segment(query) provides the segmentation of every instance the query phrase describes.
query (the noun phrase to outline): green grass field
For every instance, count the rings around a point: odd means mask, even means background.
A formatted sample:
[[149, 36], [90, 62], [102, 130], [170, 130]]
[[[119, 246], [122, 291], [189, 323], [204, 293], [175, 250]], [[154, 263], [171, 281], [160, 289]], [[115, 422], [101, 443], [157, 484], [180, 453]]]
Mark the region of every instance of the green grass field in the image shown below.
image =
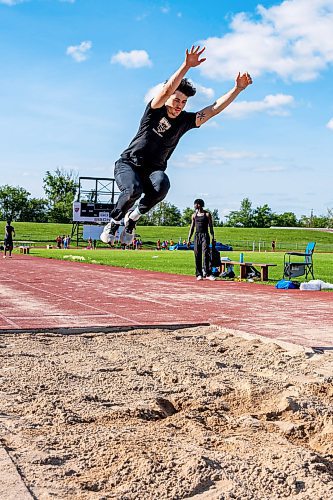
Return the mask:
[[[62, 250], [54, 249], [48, 250], [44, 249], [34, 248], [29, 251], [33, 255], [46, 258], [53, 258], [63, 260], [76, 260], [77, 257], [83, 259], [77, 261], [93, 264], [100, 264], [110, 266], [117, 266], [126, 268], [139, 269], [186, 275], [194, 275], [194, 256], [193, 251], [179, 251], [129, 250], [95, 249], [97, 250], [77, 249]], [[283, 252], [250, 252], [245, 252], [244, 257], [247, 262], [274, 263], [278, 266], [270, 268], [269, 273], [270, 283], [273, 284], [278, 280], [282, 278], [283, 268]], [[320, 279], [326, 282], [333, 283], [333, 254], [321, 253], [314, 253], [314, 262], [315, 278]], [[227, 256], [233, 260], [239, 260], [239, 252], [230, 252], [222, 253], [221, 256]], [[304, 276], [297, 279], [304, 282]], [[239, 268], [234, 270], [238, 272]]]
[[[110, 249], [99, 241], [97, 250], [89, 250], [85, 248], [87, 242], [80, 242], [81, 248], [76, 248], [74, 239], [70, 250], [46, 249], [46, 245], [55, 245], [55, 239], [57, 235], [70, 234], [73, 227], [69, 224], [55, 224], [25, 223], [13, 223], [16, 231], [15, 241], [17, 246], [22, 242], [30, 242], [30, 253], [39, 257], [62, 259], [72, 256], [84, 258], [83, 262], [123, 267], [189, 275], [194, 275], [194, 256], [192, 251], [155, 251], [155, 244], [157, 240], [171, 239], [176, 242], [187, 238], [188, 227], [146, 226], [138, 226], [137, 231], [143, 241], [143, 250], [136, 251], [130, 250]], [[317, 241], [314, 257], [314, 263], [315, 277], [333, 284], [333, 233], [311, 230], [297, 229], [293, 230], [281, 229], [219, 228], [215, 230], [217, 241], [233, 245], [234, 251], [222, 253], [221, 256], [227, 256], [233, 260], [239, 260], [239, 251], [244, 252], [245, 261], [274, 263], [278, 265], [269, 269], [270, 284], [282, 278], [284, 252], [290, 250], [304, 251], [307, 243], [311, 241]], [[272, 239], [276, 241], [276, 252], [270, 252]], [[5, 222], [0, 222], [0, 234], [4, 234]], [[299, 277], [299, 281], [303, 281], [305, 277]], [[13, 251], [18, 253], [18, 248]]]
[[[233, 246], [234, 250], [246, 251], [254, 249], [258, 251], [260, 243], [260, 250], [271, 250], [271, 240], [276, 240], [276, 251], [296, 250], [303, 251], [309, 241], [316, 241], [316, 252], [333, 252], [333, 233], [312, 230], [300, 229], [272, 229], [250, 228], [237, 228], [217, 227], [215, 231], [216, 240]], [[55, 239], [58, 235], [71, 234], [72, 224], [33, 223], [17, 222], [13, 224], [16, 231], [16, 240], [21, 241], [34, 242], [34, 246], [44, 246], [55, 243]], [[187, 239], [188, 231], [189, 227], [149, 226], [138, 226], [137, 231], [144, 243], [144, 248], [153, 249], [157, 240], [168, 240], [173, 239], [176, 243], [180, 239]], [[5, 222], [3, 220], [0, 224], [0, 235], [4, 233]], [[84, 242], [80, 242], [80, 246], [84, 246]], [[76, 244], [75, 237], [72, 244]]]

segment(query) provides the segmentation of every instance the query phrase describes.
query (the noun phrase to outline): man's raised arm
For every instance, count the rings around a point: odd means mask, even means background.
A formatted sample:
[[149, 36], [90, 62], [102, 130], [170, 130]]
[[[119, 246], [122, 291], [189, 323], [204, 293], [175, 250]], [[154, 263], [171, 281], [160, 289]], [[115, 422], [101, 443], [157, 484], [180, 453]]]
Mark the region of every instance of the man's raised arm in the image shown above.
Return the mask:
[[200, 46], [194, 47], [193, 45], [190, 50], [186, 49], [185, 59], [181, 66], [178, 69], [169, 79], [164, 85], [160, 92], [154, 97], [150, 106], [154, 109], [162, 107], [168, 99], [176, 90], [187, 72], [191, 67], [195, 67], [203, 63], [207, 59], [203, 58], [200, 59], [201, 54], [204, 52], [205, 48], [204, 46], [200, 51]]
[[228, 92], [216, 100], [213, 104], [208, 106], [200, 111], [196, 115], [196, 125], [199, 126], [207, 121], [221, 112], [234, 101], [239, 94], [249, 85], [252, 84], [252, 80], [248, 72], [241, 75], [239, 72], [235, 80], [235, 86]]

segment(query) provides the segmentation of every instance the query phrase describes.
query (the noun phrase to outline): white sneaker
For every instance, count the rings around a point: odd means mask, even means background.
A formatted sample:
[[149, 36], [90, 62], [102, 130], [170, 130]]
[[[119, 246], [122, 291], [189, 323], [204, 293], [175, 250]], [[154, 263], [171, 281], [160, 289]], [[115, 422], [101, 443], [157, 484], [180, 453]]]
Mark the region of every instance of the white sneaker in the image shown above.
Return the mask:
[[203, 280], [203, 276], [200, 275], [196, 277], [197, 281], [199, 281]]
[[114, 244], [115, 236], [103, 231], [100, 236], [100, 239], [103, 243], [112, 245]]
[[210, 276], [206, 276], [206, 280], [207, 279], [211, 281], [215, 281], [216, 279], [216, 277], [212, 275], [208, 275]]
[[116, 223], [112, 220], [104, 227], [103, 231], [100, 236], [100, 239], [103, 243], [113, 245], [116, 237], [116, 233], [119, 227], [120, 227], [120, 223]]

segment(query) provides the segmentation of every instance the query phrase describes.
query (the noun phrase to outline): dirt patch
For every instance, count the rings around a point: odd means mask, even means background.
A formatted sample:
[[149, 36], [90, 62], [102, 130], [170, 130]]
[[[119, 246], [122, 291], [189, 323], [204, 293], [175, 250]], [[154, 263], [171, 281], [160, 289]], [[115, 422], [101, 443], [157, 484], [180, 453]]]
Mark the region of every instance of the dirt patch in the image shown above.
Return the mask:
[[200, 327], [188, 329], [138, 330], [127, 332], [73, 335], [41, 334], [1, 334], [0, 339], [0, 437], [28, 487], [38, 499], [180, 499], [194, 497], [201, 499], [276, 499], [296, 496], [300, 499], [328, 499], [333, 497], [333, 351], [322, 354], [286, 348], [255, 339], [244, 339], [218, 327]]

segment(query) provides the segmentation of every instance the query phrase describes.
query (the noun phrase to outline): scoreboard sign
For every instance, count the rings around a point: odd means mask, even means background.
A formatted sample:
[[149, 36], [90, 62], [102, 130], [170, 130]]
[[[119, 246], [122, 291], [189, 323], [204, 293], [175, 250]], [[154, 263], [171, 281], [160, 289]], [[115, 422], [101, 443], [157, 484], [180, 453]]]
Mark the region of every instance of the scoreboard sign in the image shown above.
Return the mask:
[[80, 222], [101, 223], [105, 223], [109, 222], [111, 217], [110, 214], [113, 208], [114, 208], [114, 204], [99, 203], [79, 202], [73, 202], [73, 222]]

